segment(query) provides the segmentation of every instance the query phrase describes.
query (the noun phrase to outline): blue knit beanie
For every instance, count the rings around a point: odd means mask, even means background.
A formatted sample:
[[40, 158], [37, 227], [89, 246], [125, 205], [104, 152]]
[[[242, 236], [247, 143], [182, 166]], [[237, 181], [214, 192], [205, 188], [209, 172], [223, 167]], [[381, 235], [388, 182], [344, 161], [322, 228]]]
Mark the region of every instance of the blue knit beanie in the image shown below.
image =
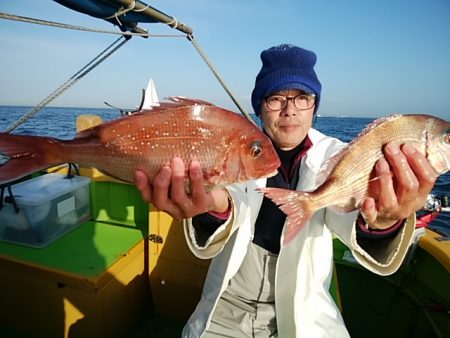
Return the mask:
[[269, 95], [275, 92], [284, 90], [295, 89], [301, 90], [307, 93], [316, 95], [315, 109], [314, 114], [317, 110], [320, 102], [321, 84], [318, 79], [314, 70], [314, 66], [317, 58], [315, 53], [290, 44], [282, 44], [265, 50], [261, 53], [262, 67], [256, 78], [255, 85], [251, 98], [254, 111], [259, 117], [262, 100]]

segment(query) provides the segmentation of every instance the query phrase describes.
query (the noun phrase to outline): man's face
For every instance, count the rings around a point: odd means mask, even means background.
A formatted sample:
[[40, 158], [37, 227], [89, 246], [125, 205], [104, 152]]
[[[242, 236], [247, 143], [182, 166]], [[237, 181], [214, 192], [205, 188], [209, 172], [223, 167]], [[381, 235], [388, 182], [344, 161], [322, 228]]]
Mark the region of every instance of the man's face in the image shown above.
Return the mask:
[[[284, 108], [276, 110], [271, 110], [268, 105], [266, 100], [263, 100], [261, 106], [261, 114], [260, 114], [263, 126], [266, 132], [276, 145], [283, 150], [291, 150], [300, 144], [305, 138], [312, 124], [313, 115], [315, 104], [313, 104], [309, 109], [300, 109], [295, 106], [294, 100], [288, 100]], [[276, 95], [281, 95], [277, 98], [285, 99], [282, 97], [293, 98], [303, 93], [302, 91], [294, 89], [296, 90], [286, 90], [271, 94], [271, 96]]]

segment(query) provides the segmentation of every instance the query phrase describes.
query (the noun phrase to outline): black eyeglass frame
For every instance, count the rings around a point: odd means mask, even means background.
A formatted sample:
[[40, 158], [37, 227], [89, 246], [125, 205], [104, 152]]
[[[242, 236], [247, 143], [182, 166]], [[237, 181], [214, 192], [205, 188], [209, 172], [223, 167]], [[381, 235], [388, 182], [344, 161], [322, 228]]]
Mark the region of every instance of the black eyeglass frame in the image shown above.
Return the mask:
[[[270, 95], [264, 98], [264, 101], [266, 106], [268, 110], [273, 111], [280, 111], [284, 109], [287, 105], [290, 100], [293, 100], [295, 108], [301, 110], [307, 110], [312, 108], [315, 104], [316, 94], [301, 93], [297, 95], [292, 97], [288, 97], [283, 95], [277, 94]], [[275, 108], [275, 109], [270, 107], [269, 104], [268, 100], [274, 97], [279, 97], [285, 99], [284, 103], [281, 108]], [[306, 103], [307, 101], [308, 105], [306, 108], [300, 107], [297, 106], [296, 101], [297, 97], [301, 97], [306, 98]]]

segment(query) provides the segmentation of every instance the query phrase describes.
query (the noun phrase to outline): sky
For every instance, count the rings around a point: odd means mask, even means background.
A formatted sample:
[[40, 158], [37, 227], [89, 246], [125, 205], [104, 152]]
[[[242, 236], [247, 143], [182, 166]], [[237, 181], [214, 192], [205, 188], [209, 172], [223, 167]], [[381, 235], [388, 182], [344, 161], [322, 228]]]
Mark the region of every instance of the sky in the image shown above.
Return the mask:
[[[324, 0], [307, 1], [299, 0], [193, 0], [189, 1], [169, 0], [156, 0], [148, 3], [192, 28], [196, 39], [231, 91], [246, 110], [252, 114], [250, 98], [256, 76], [261, 66], [260, 51], [282, 43], [291, 43], [313, 51], [318, 55], [316, 70], [322, 84], [322, 95], [319, 113], [323, 115], [377, 117], [395, 113], [424, 113], [450, 119], [450, 2], [446, 0]], [[174, 37], [132, 38], [116, 53], [52, 102], [49, 106], [106, 108], [105, 101], [117, 107], [133, 110], [140, 104], [142, 90], [153, 77], [159, 99], [177, 95], [205, 100], [237, 112], [238, 110], [190, 42], [177, 31], [164, 25], [143, 23], [139, 25], [154, 34], [178, 35]], [[118, 36], [70, 30], [0, 19], [0, 105], [36, 105], [45, 98], [115, 40]], [[51, 0], [2, 0], [0, 4], [0, 12], [98, 29], [117, 30], [112, 24], [69, 9]]]

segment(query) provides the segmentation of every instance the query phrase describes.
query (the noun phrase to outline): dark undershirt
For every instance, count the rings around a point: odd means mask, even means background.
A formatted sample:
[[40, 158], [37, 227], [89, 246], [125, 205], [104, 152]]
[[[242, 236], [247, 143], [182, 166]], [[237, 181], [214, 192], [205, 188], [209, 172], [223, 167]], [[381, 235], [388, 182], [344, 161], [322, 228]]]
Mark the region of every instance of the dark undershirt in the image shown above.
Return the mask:
[[[286, 219], [286, 215], [269, 199], [264, 197], [255, 225], [255, 231], [253, 241], [256, 244], [276, 254], [280, 252], [280, 240], [283, 227]], [[309, 143], [305, 150], [305, 141], [293, 149], [288, 151], [284, 151], [275, 146], [277, 152], [281, 161], [281, 165], [276, 176], [271, 177], [267, 179], [266, 187], [274, 187], [292, 190], [296, 188], [299, 176], [298, 168], [302, 158], [309, 147]]]

